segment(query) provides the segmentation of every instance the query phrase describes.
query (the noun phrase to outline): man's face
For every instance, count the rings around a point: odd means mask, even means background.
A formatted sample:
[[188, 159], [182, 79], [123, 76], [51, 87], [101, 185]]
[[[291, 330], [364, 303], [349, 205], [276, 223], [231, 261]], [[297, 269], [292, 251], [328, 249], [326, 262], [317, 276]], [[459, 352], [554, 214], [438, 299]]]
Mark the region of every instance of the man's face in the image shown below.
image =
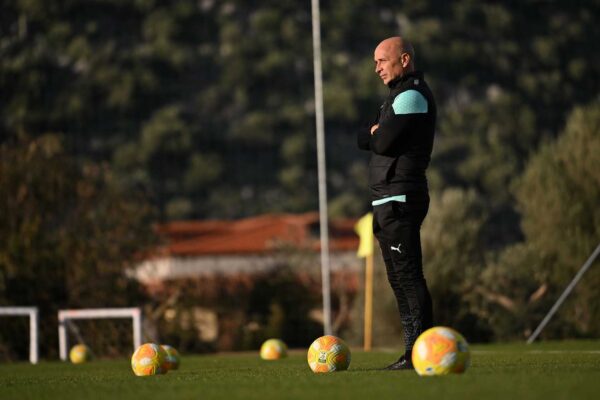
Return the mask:
[[375, 50], [374, 55], [375, 67], [375, 71], [386, 85], [391, 81], [398, 77], [403, 75], [405, 69], [402, 58], [403, 55], [397, 47], [388, 45], [384, 42], [379, 45]]

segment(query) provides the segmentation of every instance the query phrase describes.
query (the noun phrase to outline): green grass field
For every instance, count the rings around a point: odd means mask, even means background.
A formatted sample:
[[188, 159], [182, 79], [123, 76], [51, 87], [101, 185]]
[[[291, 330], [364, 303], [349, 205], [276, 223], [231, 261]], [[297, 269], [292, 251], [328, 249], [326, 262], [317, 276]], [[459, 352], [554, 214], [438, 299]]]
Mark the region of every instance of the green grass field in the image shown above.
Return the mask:
[[35, 366], [24, 363], [0, 364], [0, 399], [262, 399], [427, 399], [501, 399], [506, 400], [529, 399], [600, 399], [600, 341], [569, 341], [542, 343], [529, 346], [522, 344], [508, 344], [471, 346], [471, 367], [464, 375], [422, 378], [412, 371], [381, 371], [377, 369], [396, 359], [394, 353], [377, 351], [368, 354], [354, 349], [349, 371], [327, 374], [313, 374], [307, 365], [304, 351], [293, 352], [287, 359], [276, 361], [261, 361], [257, 354], [233, 354], [183, 357], [180, 370], [171, 372], [164, 376], [136, 377], [131, 371], [128, 360], [97, 361], [82, 365], [54, 362], [43, 362]]

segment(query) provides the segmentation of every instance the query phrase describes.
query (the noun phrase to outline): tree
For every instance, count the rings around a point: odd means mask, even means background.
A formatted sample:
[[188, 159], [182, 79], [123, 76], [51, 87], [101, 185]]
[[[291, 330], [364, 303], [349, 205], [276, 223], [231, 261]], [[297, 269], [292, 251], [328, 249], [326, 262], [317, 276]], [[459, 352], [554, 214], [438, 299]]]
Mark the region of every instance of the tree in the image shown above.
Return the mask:
[[440, 193], [436, 192], [432, 193], [430, 211], [423, 225], [422, 232], [423, 259], [424, 271], [432, 297], [435, 324], [453, 326], [474, 341], [483, 341], [489, 338], [489, 328], [480, 322], [468, 302], [468, 297], [476, 290], [478, 277], [485, 265], [485, 249], [482, 245], [482, 232], [484, 224], [484, 209], [481, 197], [473, 190], [465, 191], [458, 188], [451, 188]]
[[40, 307], [41, 323], [42, 353], [49, 355], [55, 354], [56, 332], [55, 318], [57, 309], [70, 307], [131, 306], [142, 298], [136, 282], [126, 276], [125, 271], [145, 249], [156, 241], [151, 225], [152, 209], [140, 194], [125, 190], [120, 186], [107, 166], [89, 163], [79, 164], [65, 154], [58, 136], [46, 135], [33, 140], [21, 140], [13, 145], [5, 143], [0, 147], [0, 204], [2, 211], [0, 215], [0, 305], [35, 305]]
[[[516, 193], [523, 218], [522, 226], [528, 243], [540, 258], [535, 270], [550, 287], [553, 295], [563, 290], [600, 241], [600, 211], [598, 204], [600, 197], [600, 103], [596, 101], [587, 106], [574, 109], [568, 119], [564, 132], [555, 142], [544, 145], [528, 165], [523, 176], [516, 186]], [[600, 306], [596, 300], [597, 288], [600, 283], [600, 272], [597, 268], [589, 270], [585, 279], [581, 281], [571, 299], [561, 312], [563, 318], [578, 334], [595, 335], [600, 334]]]
[[[236, 217], [276, 211], [305, 211], [317, 208], [317, 195], [310, 8], [309, 2], [228, 0], [224, 1], [167, 0], [46, 2], [6, 0], [0, 18], [0, 141], [28, 131], [35, 136], [48, 131], [63, 133], [67, 150], [80, 158], [109, 162], [121, 180], [150, 192], [162, 219]], [[374, 118], [386, 90], [373, 72], [371, 56], [374, 46], [384, 37], [400, 34], [410, 38], [416, 47], [416, 66], [424, 71], [439, 104], [439, 125], [431, 169], [435, 191], [451, 187], [476, 188], [485, 199], [492, 217], [486, 224], [486, 234], [501, 231], [504, 238], [498, 247], [520, 240], [517, 216], [508, 189], [509, 181], [520, 174], [527, 156], [545, 139], [555, 137], [571, 106], [588, 102], [597, 94], [590, 82], [599, 80], [595, 59], [597, 5], [528, 0], [515, 3], [428, 0], [416, 2], [397, 1], [333, 0], [321, 3], [328, 180], [331, 210], [335, 215], [359, 215], [364, 211], [365, 185], [357, 176], [365, 165], [364, 155], [355, 148], [354, 132], [359, 125]]]
[[[525, 240], [506, 248], [496, 260], [490, 260], [478, 279], [479, 290], [470, 300], [471, 308], [492, 328], [497, 339], [514, 338], [522, 339], [531, 333], [600, 241], [600, 211], [598, 207], [600, 192], [600, 103], [594, 102], [588, 106], [576, 108], [570, 115], [563, 133], [556, 141], [544, 144], [528, 163], [514, 190], [522, 217], [522, 224]], [[597, 301], [597, 288], [600, 283], [600, 270], [591, 268], [542, 334], [548, 337], [579, 336], [596, 337], [600, 332], [600, 307]]]

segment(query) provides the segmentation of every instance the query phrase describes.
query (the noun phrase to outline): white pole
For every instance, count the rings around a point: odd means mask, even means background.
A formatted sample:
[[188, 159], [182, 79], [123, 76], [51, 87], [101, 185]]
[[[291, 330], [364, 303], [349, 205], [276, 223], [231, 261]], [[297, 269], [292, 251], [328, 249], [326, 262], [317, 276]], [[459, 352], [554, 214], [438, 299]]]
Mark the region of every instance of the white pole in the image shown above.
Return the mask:
[[141, 346], [142, 338], [142, 329], [141, 312], [138, 308], [137, 310], [133, 315], [133, 333], [134, 351]]
[[567, 297], [575, 286], [592, 264], [600, 252], [600, 243], [598, 245], [592, 254], [573, 279], [564, 291], [532, 335], [527, 339], [527, 344], [531, 344], [537, 337], [545, 327], [557, 310]]
[[331, 319], [330, 278], [330, 272], [328, 222], [326, 174], [324, 130], [324, 120], [322, 86], [321, 43], [320, 28], [320, 9], [319, 0], [311, 0], [312, 22], [313, 50], [314, 76], [315, 98], [316, 124], [318, 168], [319, 215], [320, 219], [321, 264], [322, 280], [323, 305], [324, 323], [324, 333], [328, 335], [332, 334]]
[[67, 350], [68, 346], [67, 341], [68, 340], [66, 332], [66, 325], [65, 327], [66, 321], [59, 311], [59, 324], [58, 328], [59, 342], [59, 356], [62, 361], [67, 361]]
[[37, 364], [38, 360], [38, 311], [36, 307], [30, 315], [30, 362], [33, 364]]

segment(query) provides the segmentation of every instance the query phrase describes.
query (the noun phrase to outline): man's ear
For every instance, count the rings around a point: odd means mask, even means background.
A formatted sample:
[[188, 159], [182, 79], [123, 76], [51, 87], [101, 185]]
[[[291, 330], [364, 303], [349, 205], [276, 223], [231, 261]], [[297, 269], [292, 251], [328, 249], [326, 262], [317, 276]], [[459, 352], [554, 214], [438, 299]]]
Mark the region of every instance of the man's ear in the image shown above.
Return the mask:
[[406, 53], [402, 53], [401, 57], [401, 61], [403, 68], [407, 68], [410, 63], [411, 58], [410, 54]]

